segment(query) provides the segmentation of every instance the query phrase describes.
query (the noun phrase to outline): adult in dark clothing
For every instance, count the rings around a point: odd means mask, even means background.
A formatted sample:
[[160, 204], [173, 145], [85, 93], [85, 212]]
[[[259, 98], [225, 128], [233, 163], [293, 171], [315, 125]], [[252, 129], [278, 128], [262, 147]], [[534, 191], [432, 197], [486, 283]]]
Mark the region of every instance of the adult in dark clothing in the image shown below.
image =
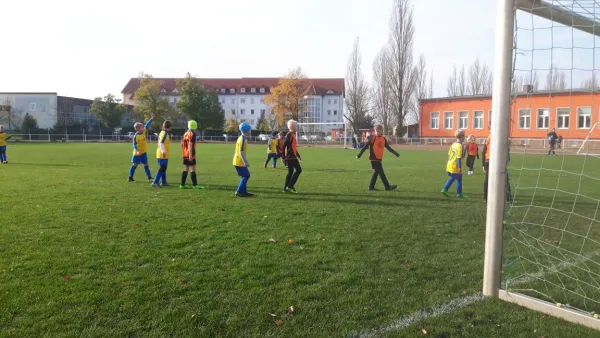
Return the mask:
[[556, 156], [555, 150], [555, 146], [558, 139], [558, 135], [556, 133], [554, 127], [547, 135], [548, 142], [550, 146], [550, 151], [549, 149], [548, 155], [552, 155]]

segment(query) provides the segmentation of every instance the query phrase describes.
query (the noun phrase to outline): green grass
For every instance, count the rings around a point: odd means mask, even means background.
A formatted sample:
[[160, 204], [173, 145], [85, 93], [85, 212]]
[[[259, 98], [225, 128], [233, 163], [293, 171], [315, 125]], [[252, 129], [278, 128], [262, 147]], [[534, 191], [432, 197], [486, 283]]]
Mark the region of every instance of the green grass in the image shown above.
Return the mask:
[[[10, 144], [8, 151], [10, 165], [0, 166], [1, 207], [0, 252], [0, 336], [5, 337], [166, 337], [341, 337], [386, 326], [406, 315], [481, 291], [485, 229], [485, 205], [482, 200], [482, 173], [465, 177], [465, 192], [471, 199], [444, 198], [439, 192], [447, 177], [444, 172], [445, 152], [400, 150], [400, 159], [387, 155], [384, 164], [389, 181], [400, 185], [397, 192], [366, 192], [372, 169], [366, 159], [356, 160], [354, 150], [302, 148], [304, 171], [297, 185], [298, 195], [281, 194], [285, 172], [262, 169], [265, 147], [251, 144], [249, 150], [252, 177], [247, 185], [256, 198], [241, 199], [233, 196], [238, 179], [232, 165], [233, 145], [199, 145], [199, 180], [207, 190], [151, 189], [140, 169], [135, 183], [126, 183], [131, 151], [128, 144]], [[596, 337], [598, 332], [499, 301], [490, 299], [385, 335], [391, 337], [419, 337], [424, 327], [432, 337]], [[176, 143], [167, 176], [170, 183], [177, 183], [182, 172]], [[559, 157], [546, 160], [558, 164]], [[153, 159], [151, 166], [153, 173], [157, 168]]]

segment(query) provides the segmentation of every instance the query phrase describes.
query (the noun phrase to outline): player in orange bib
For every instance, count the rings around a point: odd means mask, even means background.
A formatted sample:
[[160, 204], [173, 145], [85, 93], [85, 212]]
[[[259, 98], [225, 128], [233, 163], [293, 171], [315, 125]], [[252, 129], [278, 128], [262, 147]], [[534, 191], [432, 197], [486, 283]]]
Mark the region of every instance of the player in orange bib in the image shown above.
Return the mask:
[[474, 170], [475, 158], [479, 159], [479, 153], [478, 146], [476, 142], [476, 139], [474, 135], [469, 135], [468, 139], [467, 137], [468, 143], [466, 147], [467, 156], [467, 160], [466, 163], [469, 170], [468, 175], [470, 175], [474, 174]]
[[359, 159], [367, 149], [370, 149], [369, 160], [371, 161], [371, 165], [374, 171], [371, 180], [369, 187], [370, 191], [376, 190], [375, 185], [378, 177], [380, 177], [384, 185], [386, 191], [396, 190], [397, 185], [390, 185], [384, 172], [382, 164], [384, 150], [386, 149], [398, 157], [400, 156], [395, 150], [391, 148], [385, 137], [383, 135], [383, 126], [378, 124], [375, 128], [375, 135], [369, 137], [366, 143], [357, 156]]
[[294, 120], [289, 120], [287, 124], [289, 131], [286, 136], [284, 141], [282, 155], [282, 159], [288, 169], [288, 173], [285, 181], [284, 192], [291, 193], [297, 193], [295, 185], [302, 171], [302, 169], [300, 165], [301, 157], [297, 149], [297, 142], [296, 138], [297, 122]]

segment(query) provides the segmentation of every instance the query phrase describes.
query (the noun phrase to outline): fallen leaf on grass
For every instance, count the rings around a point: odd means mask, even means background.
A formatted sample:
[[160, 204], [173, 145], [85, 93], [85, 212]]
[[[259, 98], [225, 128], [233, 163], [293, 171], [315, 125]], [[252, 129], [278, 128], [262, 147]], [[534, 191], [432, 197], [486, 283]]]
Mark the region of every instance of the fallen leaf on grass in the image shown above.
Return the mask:
[[270, 316], [274, 317], [278, 316], [276, 314], [270, 313], [269, 314]]
[[291, 314], [294, 314], [295, 313], [295, 309], [294, 306], [290, 306], [288, 310]]
[[281, 320], [278, 320], [274, 322], [276, 324], [274, 325], [281, 326], [283, 324]]
[[66, 275], [65, 278], [68, 282], [70, 280], [73, 278], [69, 275]]
[[425, 335], [429, 334], [428, 333], [425, 329], [421, 329], [421, 332]]
[[272, 238], [267, 241], [271, 243], [276, 243], [280, 241], [280, 239], [278, 238]]
[[136, 222], [135, 226], [139, 227], [141, 224], [138, 222]]
[[288, 244], [291, 245], [295, 244], [295, 240], [290, 238], [289, 240], [288, 238]]
[[187, 284], [183, 284], [182, 288], [185, 289], [186, 289], [190, 286]]
[[198, 201], [197, 200], [193, 200], [193, 203], [198, 203]]

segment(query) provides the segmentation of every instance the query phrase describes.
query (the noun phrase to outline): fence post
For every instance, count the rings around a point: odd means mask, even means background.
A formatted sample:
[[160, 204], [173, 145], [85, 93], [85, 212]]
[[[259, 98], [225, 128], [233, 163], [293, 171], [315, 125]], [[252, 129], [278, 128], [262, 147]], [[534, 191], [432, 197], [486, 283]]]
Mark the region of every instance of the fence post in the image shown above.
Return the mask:
[[32, 139], [31, 136], [31, 129], [29, 129], [29, 141], [30, 143]]

